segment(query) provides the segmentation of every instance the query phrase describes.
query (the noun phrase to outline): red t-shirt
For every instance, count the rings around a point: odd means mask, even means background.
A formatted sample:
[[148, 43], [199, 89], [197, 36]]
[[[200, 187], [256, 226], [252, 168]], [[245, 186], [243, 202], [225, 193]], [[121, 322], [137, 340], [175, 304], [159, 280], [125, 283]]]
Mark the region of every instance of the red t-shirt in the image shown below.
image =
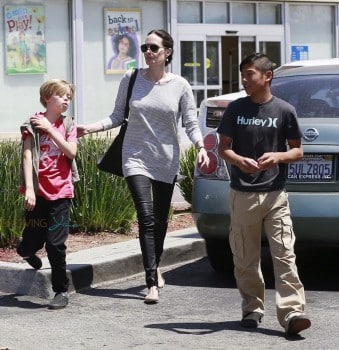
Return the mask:
[[[39, 141], [40, 145], [39, 170], [38, 176], [39, 186], [37, 195], [49, 200], [55, 200], [63, 198], [74, 198], [74, 187], [72, 181], [71, 160], [65, 156], [65, 155], [54, 142], [47, 133], [40, 131], [39, 133], [40, 137]], [[77, 131], [75, 125], [71, 130], [67, 136], [65, 128], [61, 117], [51, 126], [55, 129], [69, 142], [77, 142]], [[23, 134], [23, 140], [28, 134], [27, 129]]]

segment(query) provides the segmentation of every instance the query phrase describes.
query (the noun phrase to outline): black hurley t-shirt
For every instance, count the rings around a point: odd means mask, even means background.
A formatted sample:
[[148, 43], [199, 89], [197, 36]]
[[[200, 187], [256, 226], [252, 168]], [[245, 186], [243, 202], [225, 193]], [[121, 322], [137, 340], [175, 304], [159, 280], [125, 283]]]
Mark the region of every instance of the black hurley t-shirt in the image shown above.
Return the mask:
[[[217, 131], [218, 133], [232, 138], [232, 149], [239, 155], [257, 160], [261, 156], [267, 152], [283, 152], [287, 150], [287, 140], [292, 139], [300, 139], [302, 135], [298, 124], [296, 112], [293, 106], [289, 104], [280, 98], [274, 97], [268, 102], [261, 104], [256, 104], [247, 96], [230, 103], [225, 112]], [[231, 187], [237, 190], [249, 192], [263, 192], [279, 190], [284, 188], [285, 184], [285, 176], [286, 164], [281, 163], [274, 167], [268, 170], [262, 171], [252, 174], [242, 172], [238, 166], [231, 165]]]

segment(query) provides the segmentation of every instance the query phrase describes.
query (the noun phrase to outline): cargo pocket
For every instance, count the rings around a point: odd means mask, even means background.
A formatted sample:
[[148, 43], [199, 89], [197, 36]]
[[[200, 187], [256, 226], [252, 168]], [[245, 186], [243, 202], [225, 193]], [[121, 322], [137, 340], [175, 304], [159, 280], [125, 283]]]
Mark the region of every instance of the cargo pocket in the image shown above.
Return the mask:
[[295, 241], [295, 236], [294, 234], [292, 221], [290, 217], [282, 217], [281, 220], [282, 229], [281, 230], [281, 239], [283, 246], [285, 250], [289, 250], [293, 249]]
[[232, 252], [235, 259], [243, 259], [244, 257], [244, 248], [242, 231], [240, 227], [233, 227], [231, 225], [230, 229], [229, 238], [230, 247]]
[[229, 214], [233, 215], [235, 203], [235, 191], [234, 191], [231, 189], [229, 194], [228, 201], [229, 208], [231, 213]]

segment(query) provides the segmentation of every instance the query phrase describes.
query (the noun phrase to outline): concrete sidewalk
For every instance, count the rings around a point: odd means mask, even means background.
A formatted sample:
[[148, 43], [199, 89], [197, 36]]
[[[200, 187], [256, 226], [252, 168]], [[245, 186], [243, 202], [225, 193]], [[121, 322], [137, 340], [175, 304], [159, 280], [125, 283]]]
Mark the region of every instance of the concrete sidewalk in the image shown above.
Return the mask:
[[[93, 248], [71, 253], [67, 255], [67, 267], [70, 280], [70, 292], [77, 291], [102, 284], [103, 283], [130, 276], [143, 272], [142, 257], [138, 239], [134, 239], [127, 241]], [[36, 296], [44, 298], [51, 298], [55, 295], [51, 288], [50, 275], [50, 267], [47, 258], [44, 258], [42, 269], [38, 270], [34, 270], [26, 263], [10, 263], [0, 262], [0, 292]], [[164, 267], [200, 258], [206, 256], [205, 245], [204, 241], [197, 232], [197, 228], [194, 227], [168, 233], [165, 240], [164, 251], [160, 267]]]

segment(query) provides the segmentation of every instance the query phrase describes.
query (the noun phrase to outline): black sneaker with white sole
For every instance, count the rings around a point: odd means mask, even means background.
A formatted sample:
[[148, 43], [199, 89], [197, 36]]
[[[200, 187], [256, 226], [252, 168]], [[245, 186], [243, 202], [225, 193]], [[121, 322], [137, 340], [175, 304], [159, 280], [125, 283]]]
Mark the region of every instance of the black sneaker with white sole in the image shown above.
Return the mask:
[[67, 292], [59, 292], [61, 293], [56, 293], [53, 299], [50, 303], [48, 307], [50, 309], [55, 310], [65, 308], [68, 304], [69, 299], [68, 294]]
[[263, 315], [257, 312], [250, 312], [244, 316], [240, 323], [241, 326], [247, 328], [256, 328], [260, 325], [258, 324], [261, 323]]

